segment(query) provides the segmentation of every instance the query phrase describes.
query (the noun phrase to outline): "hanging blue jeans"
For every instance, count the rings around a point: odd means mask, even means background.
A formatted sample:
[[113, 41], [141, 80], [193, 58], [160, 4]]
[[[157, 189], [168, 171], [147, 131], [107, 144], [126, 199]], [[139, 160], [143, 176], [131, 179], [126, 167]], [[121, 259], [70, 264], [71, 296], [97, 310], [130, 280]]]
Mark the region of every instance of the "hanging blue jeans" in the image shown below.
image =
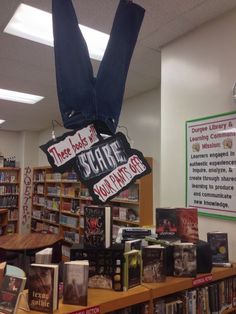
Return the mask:
[[79, 27], [76, 15], [71, 0], [52, 0], [55, 65], [56, 70], [57, 90], [60, 110], [63, 122], [65, 128], [72, 129], [78, 129], [90, 123], [94, 123], [101, 133], [113, 134], [116, 130], [121, 110], [127, 74], [130, 62], [137, 39], [144, 15], [145, 10], [138, 5], [126, 0], [120, 0], [115, 16], [108, 44], [104, 55], [96, 78], [94, 78], [92, 66], [89, 55], [87, 46]]

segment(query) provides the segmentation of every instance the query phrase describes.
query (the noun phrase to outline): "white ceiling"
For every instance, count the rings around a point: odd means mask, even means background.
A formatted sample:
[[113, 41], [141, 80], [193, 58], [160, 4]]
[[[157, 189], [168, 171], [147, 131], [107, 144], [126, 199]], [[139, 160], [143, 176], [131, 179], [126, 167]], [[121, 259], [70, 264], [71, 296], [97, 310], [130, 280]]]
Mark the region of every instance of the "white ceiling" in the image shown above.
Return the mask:
[[[45, 99], [34, 105], [23, 104], [14, 102], [0, 100], [0, 119], [6, 120], [0, 129], [17, 131], [26, 130], [41, 130], [50, 127], [52, 119], [61, 121], [56, 91], [53, 48], [3, 33], [4, 28], [21, 2], [51, 12], [51, 0], [0, 0], [0, 88], [10, 89], [44, 96]], [[167, 43], [192, 30], [204, 23], [236, 7], [236, 0], [134, 0], [146, 9], [145, 17], [132, 60], [126, 85], [125, 98], [129, 98], [157, 87], [160, 83], [161, 47]], [[74, 0], [74, 5], [81, 24], [109, 33], [117, 5], [119, 0]], [[95, 74], [100, 63], [93, 61], [94, 70]]]

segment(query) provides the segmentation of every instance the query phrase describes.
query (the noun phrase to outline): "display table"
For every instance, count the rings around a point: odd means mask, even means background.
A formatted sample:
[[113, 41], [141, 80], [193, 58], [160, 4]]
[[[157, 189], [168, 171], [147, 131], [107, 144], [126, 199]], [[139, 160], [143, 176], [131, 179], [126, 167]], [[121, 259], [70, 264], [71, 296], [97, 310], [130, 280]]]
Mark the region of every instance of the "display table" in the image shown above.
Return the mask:
[[[180, 278], [168, 277], [166, 281], [162, 283], [144, 284], [133, 288], [125, 292], [119, 292], [111, 290], [99, 289], [88, 289], [88, 306], [86, 307], [72, 305], [62, 304], [62, 300], [60, 300], [59, 309], [53, 313], [55, 314], [64, 313], [74, 313], [87, 308], [98, 306], [101, 314], [107, 313], [136, 304], [145, 302], [149, 303], [149, 310], [148, 314], [152, 314], [152, 306], [153, 300], [160, 297], [164, 297], [173, 293], [176, 293], [184, 290], [193, 288], [193, 284], [194, 278]], [[236, 266], [230, 268], [213, 268], [212, 273], [208, 274], [198, 275], [195, 279], [209, 276], [210, 280], [207, 284], [219, 280], [234, 276], [236, 276]], [[230, 313], [236, 313], [236, 309], [234, 308], [223, 311], [223, 314]], [[18, 309], [16, 314], [21, 314], [26, 313], [23, 309]], [[23, 297], [20, 306], [25, 307], [24, 300]], [[31, 314], [36, 314], [41, 312], [30, 311]], [[96, 311], [92, 311], [89, 314], [99, 313]], [[27, 291], [23, 292], [27, 295]]]
[[[145, 302], [149, 302], [151, 297], [150, 292], [146, 287], [141, 285], [131, 289], [126, 292], [119, 292], [111, 290], [99, 289], [88, 289], [88, 308], [90, 307], [99, 306], [100, 310], [100, 313], [106, 313], [135, 304]], [[61, 299], [59, 305], [59, 310], [53, 312], [54, 314], [69, 313], [77, 311], [87, 307], [73, 305], [63, 304]], [[17, 314], [23, 314], [28, 313], [20, 308], [17, 310]], [[20, 307], [25, 307], [24, 298], [20, 302]], [[38, 314], [41, 312], [35, 311], [30, 311], [31, 314]], [[23, 292], [27, 295], [27, 291]]]

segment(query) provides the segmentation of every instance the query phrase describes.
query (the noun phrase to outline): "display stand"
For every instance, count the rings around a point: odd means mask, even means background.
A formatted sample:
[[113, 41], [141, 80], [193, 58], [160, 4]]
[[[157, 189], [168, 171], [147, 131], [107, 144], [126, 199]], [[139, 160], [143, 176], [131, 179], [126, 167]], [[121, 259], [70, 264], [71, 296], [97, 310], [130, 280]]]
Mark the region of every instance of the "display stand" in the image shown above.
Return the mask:
[[[98, 306], [101, 314], [107, 313], [130, 306], [146, 302], [149, 304], [149, 314], [153, 314], [153, 300], [173, 294], [185, 290], [193, 288], [193, 278], [180, 278], [168, 277], [166, 282], [160, 283], [140, 285], [131, 289], [126, 292], [119, 292], [111, 290], [99, 289], [88, 289], [88, 306], [86, 307], [72, 305], [62, 304], [62, 300], [60, 300], [59, 309], [53, 313], [55, 314], [64, 313], [69, 313], [74, 312], [91, 307]], [[231, 277], [236, 276], [236, 264], [231, 268], [214, 268], [211, 274], [212, 276], [211, 282], [212, 282]], [[222, 312], [223, 314], [230, 313], [235, 313], [235, 307], [230, 309], [227, 309]], [[20, 307], [17, 312], [18, 314], [25, 313]], [[40, 312], [29, 311], [30, 313], [35, 314]], [[198, 275], [200, 278], [202, 275]]]

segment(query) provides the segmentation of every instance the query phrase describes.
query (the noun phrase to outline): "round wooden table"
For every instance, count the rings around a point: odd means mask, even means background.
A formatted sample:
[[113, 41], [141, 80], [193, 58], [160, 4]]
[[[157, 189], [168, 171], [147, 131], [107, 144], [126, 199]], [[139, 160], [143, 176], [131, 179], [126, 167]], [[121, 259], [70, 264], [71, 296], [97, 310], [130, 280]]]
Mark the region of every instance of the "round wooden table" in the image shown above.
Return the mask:
[[48, 247], [52, 247], [56, 245], [57, 243], [61, 242], [63, 238], [60, 236], [56, 234], [44, 234], [40, 233], [20, 234], [15, 233], [13, 234], [0, 236], [0, 249], [2, 249], [6, 251], [12, 251], [16, 252], [23, 253], [23, 269], [26, 271], [27, 268], [26, 265], [27, 252], [39, 250]]
[[39, 249], [51, 246], [60, 241], [64, 238], [56, 234], [44, 234], [40, 233], [20, 234], [15, 233], [13, 234], [0, 236], [0, 248], [1, 248], [8, 251], [21, 251], [26, 250]]

